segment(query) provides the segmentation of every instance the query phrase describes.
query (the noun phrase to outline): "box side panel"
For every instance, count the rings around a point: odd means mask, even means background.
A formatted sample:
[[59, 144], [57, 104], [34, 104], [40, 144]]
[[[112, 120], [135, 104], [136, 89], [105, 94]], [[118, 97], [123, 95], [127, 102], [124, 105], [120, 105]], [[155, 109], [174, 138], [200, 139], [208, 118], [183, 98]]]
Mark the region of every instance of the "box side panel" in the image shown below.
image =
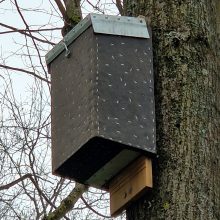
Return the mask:
[[92, 28], [89, 28], [67, 48], [71, 51], [71, 56], [68, 58], [65, 57], [65, 51], [58, 56], [51, 64], [50, 68], [52, 81], [52, 158], [53, 170], [55, 170], [65, 161], [70, 157], [96, 133], [95, 122], [97, 117], [96, 114], [94, 95], [96, 66], [96, 55], [94, 34]]
[[99, 132], [100, 136], [116, 141], [147, 152], [155, 153], [156, 149], [155, 138], [155, 120], [154, 97], [153, 61], [151, 39], [145, 39], [117, 36], [96, 34], [96, 39], [98, 47], [98, 68], [99, 72], [97, 86], [99, 121]]

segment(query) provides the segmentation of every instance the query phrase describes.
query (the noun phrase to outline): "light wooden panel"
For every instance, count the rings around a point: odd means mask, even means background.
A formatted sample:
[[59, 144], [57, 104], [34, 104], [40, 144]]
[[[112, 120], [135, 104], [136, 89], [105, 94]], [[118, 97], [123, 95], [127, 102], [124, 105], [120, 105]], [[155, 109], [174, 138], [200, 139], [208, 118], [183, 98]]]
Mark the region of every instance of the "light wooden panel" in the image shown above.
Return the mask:
[[136, 160], [130, 165], [126, 168], [117, 176], [111, 181], [109, 186], [110, 198], [110, 211], [112, 216], [116, 216], [117, 215], [127, 207], [130, 203], [138, 198], [145, 193], [148, 189], [153, 187], [152, 174], [152, 164], [151, 159], [142, 156]]

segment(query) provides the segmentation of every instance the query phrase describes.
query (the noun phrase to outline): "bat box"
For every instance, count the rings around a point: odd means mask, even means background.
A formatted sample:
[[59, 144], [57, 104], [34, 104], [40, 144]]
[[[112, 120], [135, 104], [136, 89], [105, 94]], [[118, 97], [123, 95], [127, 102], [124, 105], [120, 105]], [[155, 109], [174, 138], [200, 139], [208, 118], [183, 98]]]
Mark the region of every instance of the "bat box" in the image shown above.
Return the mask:
[[119, 16], [110, 16], [94, 14], [90, 14], [70, 31], [46, 56], [46, 60], [51, 77], [52, 95], [52, 167], [54, 174], [99, 188], [108, 189], [110, 180], [131, 162], [141, 155], [153, 155], [156, 151], [155, 136], [156, 138], [155, 123], [154, 91], [152, 43], [149, 31], [143, 18], [138, 18]]

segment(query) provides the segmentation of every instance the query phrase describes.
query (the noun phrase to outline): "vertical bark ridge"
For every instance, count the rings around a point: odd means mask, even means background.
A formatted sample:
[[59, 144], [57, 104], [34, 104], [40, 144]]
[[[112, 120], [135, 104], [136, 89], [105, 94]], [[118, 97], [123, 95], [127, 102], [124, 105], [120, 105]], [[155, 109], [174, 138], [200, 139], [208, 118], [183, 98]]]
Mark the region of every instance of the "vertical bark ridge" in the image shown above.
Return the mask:
[[219, 170], [220, 166], [220, 123], [219, 92], [220, 82], [217, 27], [217, 0], [208, 1], [184, 0], [169, 0], [165, 1], [153, 0], [146, 1], [140, 0], [132, 1], [124, 0], [125, 14], [136, 16], [140, 14], [150, 17], [153, 35], [155, 77], [155, 89], [156, 101], [158, 158], [154, 162], [154, 190], [127, 209], [127, 220], [162, 219], [220, 219], [220, 174]]

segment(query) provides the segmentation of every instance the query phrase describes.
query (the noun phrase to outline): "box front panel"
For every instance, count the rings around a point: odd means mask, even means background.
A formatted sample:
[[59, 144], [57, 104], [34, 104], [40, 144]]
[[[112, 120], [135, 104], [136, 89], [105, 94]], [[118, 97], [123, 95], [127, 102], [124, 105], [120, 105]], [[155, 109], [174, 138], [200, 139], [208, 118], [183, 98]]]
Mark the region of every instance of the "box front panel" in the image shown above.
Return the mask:
[[155, 153], [156, 149], [155, 138], [155, 120], [154, 97], [153, 63], [151, 39], [145, 39], [117, 36], [96, 34], [97, 48], [98, 71], [97, 80], [97, 95], [98, 97], [97, 112], [99, 112], [99, 133], [102, 137], [122, 143], [147, 152]]

